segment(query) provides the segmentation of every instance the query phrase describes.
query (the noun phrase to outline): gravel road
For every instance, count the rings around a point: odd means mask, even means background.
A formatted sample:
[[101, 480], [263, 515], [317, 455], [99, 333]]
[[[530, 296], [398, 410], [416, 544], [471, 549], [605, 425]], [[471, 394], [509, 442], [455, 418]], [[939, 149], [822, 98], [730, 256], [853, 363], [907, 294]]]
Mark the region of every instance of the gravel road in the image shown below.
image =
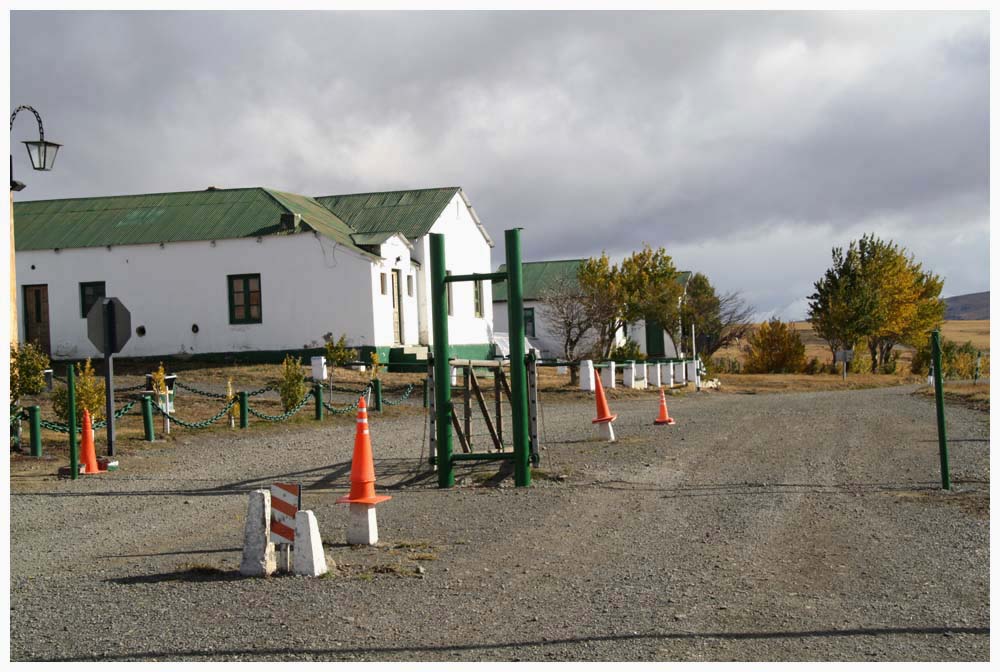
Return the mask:
[[[493, 463], [460, 467], [457, 488], [441, 491], [420, 455], [428, 453], [423, 416], [416, 405], [397, 407], [371, 418], [379, 490], [394, 497], [377, 508], [381, 541], [376, 548], [345, 545], [347, 507], [334, 501], [348, 490], [354, 418], [201, 434], [169, 443], [127, 442], [120, 446], [121, 472], [73, 481], [53, 477], [58, 461], [11, 457], [11, 658], [16, 661], [139, 660], [537, 661], [729, 661], [984, 661], [989, 660], [989, 414], [957, 406], [947, 409], [954, 491], [941, 492], [933, 403], [906, 388], [766, 395], [690, 394], [669, 399], [674, 427], [654, 426], [656, 395], [611, 399], [619, 443], [601, 443], [592, 434], [593, 403], [564, 395], [542, 400], [542, 461], [531, 488], [514, 488]], [[305, 483], [304, 507], [315, 511], [333, 569], [326, 577], [243, 578], [238, 574], [247, 491], [289, 478]]]

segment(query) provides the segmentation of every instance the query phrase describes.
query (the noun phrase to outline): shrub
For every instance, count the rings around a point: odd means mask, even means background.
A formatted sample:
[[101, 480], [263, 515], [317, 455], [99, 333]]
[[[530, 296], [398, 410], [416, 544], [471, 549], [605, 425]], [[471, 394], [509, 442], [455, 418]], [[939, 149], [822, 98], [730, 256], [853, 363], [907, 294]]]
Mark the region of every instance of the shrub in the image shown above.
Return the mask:
[[625, 343], [614, 348], [611, 353], [611, 360], [624, 361], [634, 360], [638, 361], [646, 359], [646, 355], [642, 353], [639, 344], [630, 339], [626, 339]]
[[871, 357], [867, 347], [863, 346], [853, 348], [854, 354], [854, 358], [850, 363], [848, 368], [850, 373], [861, 374], [871, 373]]
[[809, 361], [805, 367], [804, 371], [806, 374], [813, 375], [820, 373], [823, 367], [819, 362], [818, 358], [814, 357], [809, 360]]
[[[97, 379], [91, 364], [91, 360], [87, 358], [82, 369], [79, 364], [75, 365], [76, 375], [75, 387], [77, 420], [78, 426], [82, 426], [83, 412], [86, 408], [90, 413], [91, 419], [95, 423], [104, 419], [105, 392], [103, 383]], [[69, 409], [68, 388], [60, 386], [55, 389], [52, 396], [53, 411], [64, 424], [69, 422]]]
[[[956, 342], [941, 338], [941, 347], [942, 373], [945, 378], [952, 379], [972, 379], [975, 374], [976, 362], [979, 352], [969, 341], [959, 346]], [[920, 375], [928, 375], [931, 363], [931, 349], [929, 341], [915, 352], [911, 364], [911, 372]], [[982, 357], [980, 369], [980, 376], [988, 376], [988, 355]]]
[[10, 344], [10, 404], [17, 405], [22, 397], [41, 393], [45, 387], [44, 371], [49, 367], [50, 362], [48, 357], [36, 344], [28, 342], [19, 345]]
[[371, 366], [371, 379], [375, 380], [379, 376], [382, 366], [380, 362], [380, 358], [377, 351], [373, 351], [370, 356]]
[[889, 356], [886, 362], [881, 365], [880, 370], [881, 374], [894, 374], [897, 372], [897, 368], [899, 357], [899, 353], [896, 351], [892, 351]]
[[790, 324], [784, 323], [777, 319], [771, 319], [748, 336], [745, 348], [746, 360], [746, 369], [748, 373], [800, 373], [805, 367], [805, 347], [798, 334]]
[[282, 377], [279, 383], [279, 393], [284, 411], [288, 412], [301, 402], [306, 392], [305, 378], [300, 359], [289, 354], [285, 357], [282, 367]]
[[342, 334], [339, 339], [335, 342], [331, 338], [327, 338], [325, 346], [327, 363], [332, 367], [341, 367], [353, 361], [357, 360], [358, 355], [356, 350], [347, 347], [346, 335]]

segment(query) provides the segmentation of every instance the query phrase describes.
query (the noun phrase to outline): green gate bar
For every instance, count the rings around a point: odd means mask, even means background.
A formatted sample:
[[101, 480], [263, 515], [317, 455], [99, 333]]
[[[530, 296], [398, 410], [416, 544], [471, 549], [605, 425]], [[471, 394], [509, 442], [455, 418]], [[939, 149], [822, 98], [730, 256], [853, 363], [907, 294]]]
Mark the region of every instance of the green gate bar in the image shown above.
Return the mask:
[[[439, 487], [446, 488], [454, 486], [454, 462], [461, 460], [514, 459], [515, 486], [523, 487], [531, 484], [530, 463], [530, 443], [528, 427], [528, 405], [523, 303], [523, 280], [521, 266], [520, 229], [505, 230], [506, 273], [446, 275], [444, 235], [430, 233], [430, 285], [433, 332], [434, 413], [435, 419], [436, 455], [432, 455], [432, 461], [437, 464]], [[447, 283], [485, 280], [507, 282], [511, 350], [510, 354], [513, 439], [513, 453], [505, 455], [501, 453], [485, 454], [470, 453], [454, 454], [452, 441], [451, 366], [448, 335]]]
[[431, 233], [430, 237], [430, 287], [432, 310], [435, 408], [436, 414], [435, 423], [438, 476], [438, 484], [440, 488], [448, 488], [454, 486], [454, 469], [452, 459], [453, 450], [451, 430], [451, 384], [448, 334], [447, 287], [445, 281], [445, 247], [443, 234]]
[[520, 229], [510, 229], [505, 231], [505, 246], [508, 300], [508, 316], [510, 347], [511, 393], [515, 481], [515, 486], [528, 486], [531, 482], [529, 459], [528, 409], [523, 294], [523, 281], [521, 261]]
[[950, 473], [947, 444], [943, 394], [943, 378], [941, 362], [940, 331], [934, 330], [931, 335], [932, 362], [934, 373], [934, 379], [940, 462], [942, 489], [951, 490]]
[[41, 431], [41, 410], [39, 405], [27, 407], [29, 421], [30, 449], [32, 457], [42, 457]]
[[68, 365], [67, 377], [68, 399], [68, 419], [70, 463], [70, 469], [71, 479], [77, 479], [79, 476], [79, 461], [77, 437], [77, 424], [76, 401], [75, 378], [75, 370], [72, 363]]
[[372, 393], [373, 407], [376, 412], [382, 412], [383, 410], [382, 386], [380, 378], [374, 378], [372, 381]]
[[242, 430], [248, 427], [248, 402], [249, 396], [246, 391], [239, 391], [239, 403], [240, 407], [239, 418], [239, 426]]

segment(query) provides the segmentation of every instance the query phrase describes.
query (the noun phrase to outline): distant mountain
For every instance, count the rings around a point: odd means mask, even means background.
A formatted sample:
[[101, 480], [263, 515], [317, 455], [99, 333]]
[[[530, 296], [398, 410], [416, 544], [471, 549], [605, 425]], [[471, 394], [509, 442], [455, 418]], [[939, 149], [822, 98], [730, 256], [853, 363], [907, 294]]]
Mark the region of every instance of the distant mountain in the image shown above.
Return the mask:
[[990, 291], [944, 298], [946, 305], [945, 320], [990, 320], [989, 309]]

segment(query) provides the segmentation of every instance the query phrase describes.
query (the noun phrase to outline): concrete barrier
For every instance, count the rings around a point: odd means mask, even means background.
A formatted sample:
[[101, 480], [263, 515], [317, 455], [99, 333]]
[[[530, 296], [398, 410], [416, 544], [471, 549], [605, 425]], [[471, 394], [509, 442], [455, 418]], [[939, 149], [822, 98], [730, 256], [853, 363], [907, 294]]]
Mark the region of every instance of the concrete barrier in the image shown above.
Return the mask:
[[326, 573], [328, 569], [316, 518], [312, 511], [298, 511], [295, 517], [295, 530], [296, 540], [293, 553], [293, 570], [295, 574], [315, 577]]
[[245, 524], [243, 553], [240, 566], [240, 573], [246, 576], [269, 576], [276, 571], [276, 560], [274, 543], [270, 541], [270, 492], [266, 490], [256, 490], [249, 493], [247, 516]]

